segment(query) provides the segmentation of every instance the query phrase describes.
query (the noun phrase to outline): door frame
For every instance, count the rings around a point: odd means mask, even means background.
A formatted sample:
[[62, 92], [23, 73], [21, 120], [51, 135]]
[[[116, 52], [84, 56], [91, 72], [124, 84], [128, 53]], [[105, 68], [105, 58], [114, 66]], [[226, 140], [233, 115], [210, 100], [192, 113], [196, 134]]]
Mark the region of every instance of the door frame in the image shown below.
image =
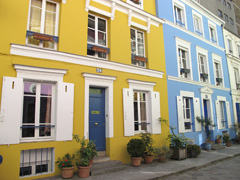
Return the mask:
[[89, 88], [92, 87], [105, 88], [105, 111], [106, 131], [106, 138], [110, 138], [114, 136], [113, 122], [113, 83], [116, 79], [116, 77], [110, 76], [99, 75], [87, 73], [84, 73], [82, 74], [85, 79], [85, 92], [84, 96], [85, 100], [84, 105], [84, 135], [85, 139], [89, 139]]

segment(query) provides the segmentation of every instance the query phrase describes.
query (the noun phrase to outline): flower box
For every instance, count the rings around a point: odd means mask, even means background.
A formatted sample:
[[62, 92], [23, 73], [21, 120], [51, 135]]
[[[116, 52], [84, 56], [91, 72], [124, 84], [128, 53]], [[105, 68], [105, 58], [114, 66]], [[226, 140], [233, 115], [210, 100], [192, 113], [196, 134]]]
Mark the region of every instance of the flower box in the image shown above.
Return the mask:
[[201, 77], [205, 79], [208, 78], [208, 74], [204, 73], [201, 73]]
[[216, 78], [216, 80], [219, 84], [220, 83], [222, 82], [222, 78]]
[[184, 73], [190, 73], [190, 69], [182, 68], [181, 67], [181, 72]]
[[171, 154], [171, 159], [180, 160], [188, 158], [187, 157], [187, 152], [186, 148], [172, 147], [170, 147], [170, 149], [172, 156]]

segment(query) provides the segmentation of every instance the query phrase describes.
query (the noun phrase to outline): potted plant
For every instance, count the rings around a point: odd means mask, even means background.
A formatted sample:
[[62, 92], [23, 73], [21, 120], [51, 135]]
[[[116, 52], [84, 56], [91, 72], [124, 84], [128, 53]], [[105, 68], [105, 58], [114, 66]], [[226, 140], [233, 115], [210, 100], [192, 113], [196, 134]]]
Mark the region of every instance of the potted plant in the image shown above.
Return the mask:
[[197, 116], [196, 118], [199, 123], [201, 123], [205, 132], [206, 137], [206, 141], [203, 146], [204, 146], [204, 149], [207, 150], [211, 150], [211, 149], [213, 142], [211, 140], [211, 133], [209, 129], [209, 127], [215, 127], [215, 126], [211, 120], [210, 118], [202, 117]]
[[146, 151], [146, 148], [142, 140], [140, 139], [132, 139], [128, 142], [127, 147], [127, 151], [130, 155], [131, 157], [131, 165], [135, 167], [137, 167], [141, 165], [141, 161], [143, 153]]
[[146, 151], [143, 157], [144, 157], [144, 162], [147, 164], [151, 164], [154, 158], [153, 153], [153, 148], [154, 150], [153, 145], [154, 141], [152, 137], [151, 133], [150, 133], [146, 131], [147, 132], [141, 133], [141, 139], [143, 142], [146, 148]]
[[188, 145], [187, 146], [187, 157], [190, 158], [197, 158], [198, 156], [199, 154], [200, 156], [201, 150], [200, 146], [199, 146], [195, 144], [190, 144]]
[[227, 133], [226, 132], [223, 136], [223, 140], [226, 144], [227, 147], [231, 147], [231, 139], [229, 134]]
[[219, 144], [223, 143], [222, 142], [222, 135], [217, 135], [216, 139], [216, 143]]
[[76, 164], [78, 168], [78, 176], [81, 178], [85, 178], [89, 177], [90, 169], [91, 165], [90, 167], [89, 161], [91, 157], [92, 159], [92, 151], [91, 147], [93, 142], [90, 143], [90, 141], [85, 140], [84, 136], [82, 139], [78, 136], [80, 135], [73, 135], [73, 139], [75, 139], [79, 144], [80, 142], [80, 148], [78, 152], [77, 150], [76, 159]]
[[235, 138], [231, 139], [235, 142], [233, 143], [240, 143], [240, 128], [239, 127], [240, 123], [234, 123], [231, 128], [235, 133]]
[[186, 159], [187, 157], [186, 144], [187, 146], [187, 138], [183, 135], [185, 134], [177, 134], [177, 136], [174, 132], [175, 127], [173, 127], [169, 125], [167, 120], [160, 118], [159, 117], [160, 122], [162, 122], [166, 124], [170, 129], [172, 133], [172, 134], [170, 133], [167, 138], [167, 140], [171, 140], [170, 141], [171, 159], [178, 159], [176, 160]]
[[153, 153], [154, 153], [155, 158], [157, 158], [159, 162], [164, 162], [169, 159], [171, 155], [170, 151], [168, 147], [164, 145], [165, 146], [159, 147], [154, 147]]
[[59, 157], [57, 161], [56, 162], [58, 166], [59, 169], [61, 169], [61, 174], [62, 178], [66, 179], [68, 178], [72, 178], [73, 176], [74, 169], [74, 165], [73, 161], [75, 157], [75, 156], [73, 153], [72, 155], [68, 153], [66, 154], [61, 158]]

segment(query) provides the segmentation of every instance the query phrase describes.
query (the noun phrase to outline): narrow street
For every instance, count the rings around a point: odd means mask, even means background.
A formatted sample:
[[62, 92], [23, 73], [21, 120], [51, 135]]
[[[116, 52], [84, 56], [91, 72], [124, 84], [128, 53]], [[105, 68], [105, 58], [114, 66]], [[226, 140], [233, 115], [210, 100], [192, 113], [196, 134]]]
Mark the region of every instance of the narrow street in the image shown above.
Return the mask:
[[232, 180], [239, 180], [240, 178], [240, 158], [239, 156], [234, 158], [225, 160], [217, 163], [213, 165], [209, 166], [196, 170], [191, 170], [187, 172], [180, 174], [171, 176], [166, 178], [162, 178], [161, 180], [187, 180], [191, 179], [198, 180], [227, 180], [225, 179]]

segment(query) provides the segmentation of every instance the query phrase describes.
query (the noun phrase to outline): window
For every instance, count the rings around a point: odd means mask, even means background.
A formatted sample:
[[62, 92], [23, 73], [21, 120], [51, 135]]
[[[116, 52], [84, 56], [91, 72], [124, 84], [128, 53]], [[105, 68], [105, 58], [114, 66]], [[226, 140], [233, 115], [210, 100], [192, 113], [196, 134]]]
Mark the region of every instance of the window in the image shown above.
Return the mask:
[[107, 46], [107, 24], [106, 20], [92, 15], [88, 15], [88, 46], [87, 55], [105, 59], [107, 58], [108, 48], [106, 48]]
[[236, 89], [239, 90], [240, 88], [239, 74], [239, 72], [238, 68], [234, 68], [234, 72], [236, 87]]
[[222, 11], [218, 9], [218, 13], [219, 17], [223, 18], [221, 17], [223, 17]]
[[175, 22], [176, 24], [182, 27], [185, 27], [185, 20], [184, 9], [182, 7], [175, 5], [174, 8]]
[[127, 0], [128, 3], [139, 8], [143, 9], [143, 0]]
[[234, 25], [233, 19], [231, 18], [229, 18], [229, 20], [230, 24]]
[[225, 102], [223, 101], [219, 101], [220, 107], [221, 122], [221, 126], [222, 128], [226, 128], [226, 124], [225, 111]]
[[224, 19], [227, 23], [228, 21], [228, 17], [225, 13], [224, 15]]
[[192, 99], [187, 97], [183, 97], [183, 112], [184, 124], [185, 130], [192, 130], [192, 123], [191, 112], [191, 108], [192, 104], [191, 106]]
[[46, 83], [24, 82], [24, 87], [23, 110], [23, 116], [21, 130], [22, 138], [24, 139], [29, 138], [33, 139], [46, 138], [53, 138], [54, 130], [55, 125], [52, 117], [53, 115], [52, 110], [55, 109], [51, 106], [53, 106], [53, 99], [54, 85]]
[[216, 27], [211, 24], [209, 24], [209, 29], [210, 37], [210, 41], [217, 44], [217, 40]]
[[59, 8], [59, 4], [56, 2], [48, 0], [31, 0], [29, 18], [27, 36], [27, 44], [29, 44], [45, 48], [56, 49], [57, 47], [58, 37], [58, 26]]
[[226, 5], [226, 0], [222, 0], [222, 4], [225, 5]]
[[190, 70], [189, 65], [188, 54], [187, 50], [180, 48], [178, 48], [179, 63], [180, 69], [179, 68], [180, 72], [180, 76], [183, 78], [190, 78]]
[[144, 92], [134, 92], [133, 99], [134, 97], [134, 127], [135, 131], [147, 131], [147, 119], [146, 112], [147, 114], [146, 105], [146, 93]]
[[240, 59], [240, 45], [238, 44], [237, 44], [238, 56]]
[[193, 17], [194, 25], [194, 29], [195, 33], [201, 36], [203, 36], [203, 31], [202, 22], [202, 18], [200, 16], [194, 15]]
[[39, 149], [23, 150], [21, 151], [20, 160], [20, 172], [19, 176], [22, 177], [35, 175], [49, 173], [54, 172], [54, 158], [53, 153], [54, 149], [52, 148], [45, 148], [43, 149]]
[[227, 42], [228, 40], [228, 49], [230, 54], [234, 54], [233, 53], [232, 40], [228, 39]]
[[201, 54], [198, 55], [199, 70], [200, 76], [200, 80], [203, 82], [208, 82], [208, 74], [207, 65], [206, 56]]
[[217, 86], [222, 86], [222, 80], [221, 67], [219, 62], [215, 61], [214, 64], [215, 71], [216, 83]]
[[229, 3], [227, 3], [227, 6], [230, 11], [231, 9], [231, 4]]
[[132, 64], [139, 66], [145, 67], [146, 63], [146, 58], [144, 58], [145, 55], [144, 34], [143, 32], [133, 29], [131, 29], [131, 46], [132, 60]]
[[139, 81], [139, 80], [128, 79], [129, 87], [129, 89], [123, 89], [123, 104], [124, 126], [124, 136], [133, 136], [138, 133], [145, 130], [153, 134], [160, 134], [161, 132], [161, 124], [159, 121], [159, 117], [161, 117], [160, 110], [160, 96], [159, 92], [152, 91], [156, 83]]

